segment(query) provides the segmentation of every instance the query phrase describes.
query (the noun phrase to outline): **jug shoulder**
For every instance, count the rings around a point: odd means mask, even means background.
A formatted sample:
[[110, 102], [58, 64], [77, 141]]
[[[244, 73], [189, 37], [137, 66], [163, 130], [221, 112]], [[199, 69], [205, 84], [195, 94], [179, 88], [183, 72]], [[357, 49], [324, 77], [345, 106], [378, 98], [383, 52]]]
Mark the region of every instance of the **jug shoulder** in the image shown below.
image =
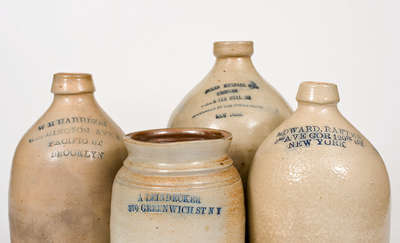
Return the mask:
[[226, 119], [235, 119], [236, 123], [243, 119], [247, 121], [249, 119], [262, 120], [262, 121], [277, 117], [282, 120], [288, 117], [291, 113], [291, 109], [279, 94], [263, 80], [259, 80], [255, 81], [251, 80], [242, 81], [218, 80], [215, 82], [203, 82], [190, 92], [178, 106], [174, 111], [169, 123], [173, 127], [177, 126], [194, 125], [192, 124], [204, 125], [207, 123], [224, 123]]
[[[285, 174], [287, 179], [294, 180], [303, 180], [309, 176], [313, 176], [322, 178], [335, 178], [335, 180], [342, 181], [355, 178], [356, 173], [359, 183], [367, 183], [374, 178], [386, 184], [387, 189], [389, 184], [387, 172], [382, 158], [370, 142], [355, 128], [346, 119], [338, 119], [334, 122], [330, 121], [297, 120], [295, 115], [284, 122], [273, 131], [257, 150], [252, 168], [251, 169], [254, 174], [275, 172]], [[295, 168], [299, 169], [299, 173], [294, 173]]]

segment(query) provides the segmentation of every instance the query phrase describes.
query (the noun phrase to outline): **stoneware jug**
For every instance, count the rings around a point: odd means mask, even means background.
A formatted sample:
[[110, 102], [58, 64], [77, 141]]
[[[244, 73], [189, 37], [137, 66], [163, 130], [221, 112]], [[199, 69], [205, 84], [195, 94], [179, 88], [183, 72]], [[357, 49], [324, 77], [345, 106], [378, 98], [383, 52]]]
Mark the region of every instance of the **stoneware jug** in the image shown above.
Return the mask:
[[214, 43], [214, 54], [217, 58], [214, 66], [207, 76], [189, 93], [175, 110], [172, 115], [169, 122], [169, 127], [206, 127], [227, 130], [233, 134], [233, 140], [230, 153], [236, 167], [240, 172], [243, 182], [246, 183], [249, 166], [258, 147], [270, 132], [291, 114], [291, 110], [283, 99], [258, 73], [252, 63], [251, 58], [253, 51], [253, 42], [247, 41], [224, 41]]
[[116, 174], [127, 154], [123, 141], [123, 134], [121, 130], [98, 105], [93, 94], [95, 88], [90, 74], [64, 73], [59, 73], [54, 75], [52, 90], [54, 94], [54, 101], [46, 112], [23, 137], [16, 150], [13, 162], [9, 194], [9, 217], [12, 243], [61, 243], [84, 242], [109, 243], [109, 224], [112, 183]]
[[113, 185], [111, 219], [111, 243], [139, 242], [144, 243], [160, 242], [165, 243], [243, 243], [245, 230], [245, 215], [243, 189], [240, 176], [227, 153], [231, 142], [231, 134], [222, 130], [206, 129], [161, 129], [138, 132], [127, 135], [125, 141], [128, 151], [128, 156], [117, 175]]
[[257, 151], [249, 174], [248, 195], [251, 243], [287, 243], [291, 242], [302, 243], [345, 243], [389, 243], [390, 213], [390, 188], [388, 176], [383, 160], [370, 142], [342, 116], [337, 107], [339, 99], [337, 86], [331, 83], [305, 82], [300, 85], [297, 96], [298, 108], [293, 115], [272, 132]]

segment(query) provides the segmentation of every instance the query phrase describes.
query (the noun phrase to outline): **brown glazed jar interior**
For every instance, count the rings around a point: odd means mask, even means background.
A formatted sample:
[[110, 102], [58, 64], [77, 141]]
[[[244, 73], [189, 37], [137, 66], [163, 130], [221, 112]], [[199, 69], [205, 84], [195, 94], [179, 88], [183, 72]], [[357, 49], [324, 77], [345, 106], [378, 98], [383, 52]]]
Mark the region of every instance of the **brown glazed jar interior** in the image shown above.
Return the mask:
[[128, 134], [127, 137], [137, 141], [151, 143], [170, 143], [181, 142], [196, 141], [205, 140], [226, 139], [230, 139], [232, 135], [228, 132], [223, 130], [209, 129], [202, 128], [198, 128], [176, 129], [169, 128], [165, 129], [158, 129], [141, 131]]

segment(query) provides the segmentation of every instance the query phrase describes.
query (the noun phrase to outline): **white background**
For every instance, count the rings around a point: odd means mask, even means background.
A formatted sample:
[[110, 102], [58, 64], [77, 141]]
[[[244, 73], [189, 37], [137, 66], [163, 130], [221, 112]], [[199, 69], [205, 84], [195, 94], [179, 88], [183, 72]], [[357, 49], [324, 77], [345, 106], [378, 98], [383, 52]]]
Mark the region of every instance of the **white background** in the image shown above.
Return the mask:
[[165, 127], [171, 112], [187, 92], [204, 77], [213, 65], [212, 42], [216, 40], [253, 40], [255, 44], [254, 64], [258, 70], [286, 99], [292, 107], [296, 108], [295, 97], [298, 85], [303, 80], [333, 81], [338, 84], [342, 101], [339, 105], [342, 112], [376, 147], [384, 159], [391, 178], [392, 196], [392, 242], [400, 242], [400, 196], [397, 191], [400, 184], [399, 160], [397, 154], [399, 150], [400, 60], [400, 2], [395, 0], [350, 0], [320, 1], [314, 0], [222, 1], [212, 0], [190, 1], [85, 1], [81, 0], [59, 1], [54, 0], [22, 1], [5, 0], [0, 3], [0, 40], [1, 120], [2, 138], [0, 142], [1, 153], [0, 174], [0, 242], [9, 242], [7, 202], [9, 176], [14, 150], [20, 138], [48, 107], [52, 99], [50, 91], [52, 74], [56, 72], [89, 72], [93, 74], [97, 89], [96, 96], [100, 104], [125, 132], [154, 128]]

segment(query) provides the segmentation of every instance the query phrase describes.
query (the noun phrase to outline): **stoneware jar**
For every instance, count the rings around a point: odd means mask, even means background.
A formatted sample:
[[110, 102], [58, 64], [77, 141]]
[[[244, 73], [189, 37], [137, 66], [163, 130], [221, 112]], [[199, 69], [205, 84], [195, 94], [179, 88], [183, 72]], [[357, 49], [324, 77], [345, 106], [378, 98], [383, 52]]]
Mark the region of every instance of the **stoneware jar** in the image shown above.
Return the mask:
[[227, 153], [231, 142], [231, 134], [222, 130], [204, 129], [159, 129], [133, 133], [126, 136], [125, 141], [128, 151], [128, 156], [115, 179], [113, 188], [111, 218], [111, 243], [139, 242], [144, 243], [162, 242], [167, 243], [244, 243], [245, 214], [243, 190], [240, 176]]
[[225, 41], [214, 43], [214, 54], [217, 58], [214, 66], [207, 76], [189, 93], [175, 110], [172, 115], [169, 122], [169, 127], [206, 127], [226, 130], [232, 133], [234, 138], [231, 147], [230, 154], [242, 177], [243, 182], [246, 183], [248, 170], [256, 150], [261, 143], [272, 130], [291, 114], [291, 110], [283, 99], [258, 73], [252, 63], [251, 58], [253, 51], [253, 42], [247, 41]]
[[297, 96], [298, 108], [294, 114], [273, 131], [258, 149], [249, 174], [248, 194], [251, 243], [286, 243], [290, 242], [303, 243], [336, 243], [341, 242], [356, 243], [389, 243], [390, 213], [390, 188], [388, 176], [383, 160], [370, 142], [342, 116], [337, 107], [339, 99], [337, 86], [331, 83], [305, 82], [300, 85]]
[[17, 147], [13, 162], [9, 194], [9, 213], [11, 236], [11, 243], [61, 243], [84, 242], [109, 243], [109, 223], [112, 185], [115, 176], [127, 154], [123, 141], [123, 134], [121, 130], [98, 105], [93, 94], [95, 88], [90, 74], [60, 73], [54, 75], [52, 90], [55, 99], [47, 111], [24, 136]]

